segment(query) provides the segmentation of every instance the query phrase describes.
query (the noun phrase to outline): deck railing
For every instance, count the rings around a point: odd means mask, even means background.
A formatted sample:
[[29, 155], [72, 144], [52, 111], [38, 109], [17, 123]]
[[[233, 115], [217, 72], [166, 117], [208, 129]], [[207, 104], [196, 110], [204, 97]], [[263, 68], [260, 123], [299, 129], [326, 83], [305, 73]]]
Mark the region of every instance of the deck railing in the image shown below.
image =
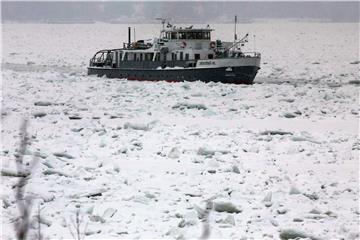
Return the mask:
[[245, 56], [246, 57], [261, 57], [261, 54], [258, 52], [242, 52]]

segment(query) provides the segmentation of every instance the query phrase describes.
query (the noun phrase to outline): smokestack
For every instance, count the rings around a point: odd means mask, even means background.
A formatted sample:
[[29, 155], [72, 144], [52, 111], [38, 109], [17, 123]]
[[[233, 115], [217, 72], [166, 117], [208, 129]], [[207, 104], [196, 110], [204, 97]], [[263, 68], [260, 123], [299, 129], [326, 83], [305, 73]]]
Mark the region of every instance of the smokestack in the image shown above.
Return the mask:
[[128, 45], [130, 48], [131, 40], [131, 27], [128, 27]]

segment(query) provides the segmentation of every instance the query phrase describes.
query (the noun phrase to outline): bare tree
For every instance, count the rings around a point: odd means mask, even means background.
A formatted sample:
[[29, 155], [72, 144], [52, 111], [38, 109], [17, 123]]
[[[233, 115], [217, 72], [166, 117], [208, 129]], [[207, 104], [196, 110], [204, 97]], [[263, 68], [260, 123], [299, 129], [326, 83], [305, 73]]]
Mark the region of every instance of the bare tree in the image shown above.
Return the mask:
[[44, 239], [43, 238], [41, 231], [41, 212], [42, 208], [41, 210], [40, 205], [38, 205], [36, 220], [37, 220], [38, 226], [37, 232], [36, 239], [40, 240]]
[[20, 143], [18, 153], [16, 156], [16, 163], [17, 171], [19, 178], [18, 182], [14, 188], [16, 201], [20, 214], [18, 221], [15, 224], [16, 237], [18, 240], [22, 240], [26, 239], [30, 228], [30, 223], [31, 207], [32, 203], [31, 198], [24, 196], [25, 190], [26, 184], [27, 186], [28, 181], [31, 177], [31, 173], [37, 162], [37, 159], [34, 157], [32, 161], [29, 165], [24, 168], [23, 158], [26, 152], [29, 141], [27, 134], [27, 129], [28, 125], [27, 120], [24, 120], [21, 126], [20, 131]]
[[209, 238], [210, 236], [210, 229], [209, 218], [211, 210], [213, 206], [212, 200], [211, 199], [207, 201], [206, 208], [204, 212], [203, 221], [203, 229], [202, 234], [200, 238], [200, 239], [204, 239], [204, 240]]
[[82, 227], [80, 226], [84, 223], [83, 219], [84, 217], [82, 214], [80, 217], [80, 209], [77, 209], [75, 216], [75, 221], [72, 217], [71, 219], [70, 217], [71, 225], [69, 225], [69, 230], [73, 238], [74, 239], [78, 240], [82, 240], [85, 239], [85, 233], [87, 229], [87, 222], [85, 225], [82, 231], [81, 229]]

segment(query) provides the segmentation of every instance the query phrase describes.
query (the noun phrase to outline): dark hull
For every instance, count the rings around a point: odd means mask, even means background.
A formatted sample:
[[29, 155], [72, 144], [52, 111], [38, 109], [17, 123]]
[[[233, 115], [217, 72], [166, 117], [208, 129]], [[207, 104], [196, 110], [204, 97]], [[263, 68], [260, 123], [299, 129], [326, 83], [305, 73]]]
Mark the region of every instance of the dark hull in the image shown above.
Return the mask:
[[88, 75], [96, 75], [100, 77], [105, 76], [109, 78], [126, 78], [129, 80], [152, 81], [168, 81], [172, 82], [187, 81], [219, 82], [225, 83], [244, 84], [252, 84], [259, 68], [256, 66], [243, 66], [239, 67], [233, 67], [231, 72], [226, 71], [226, 67], [216, 68], [195, 68], [173, 69], [160, 70], [150, 69], [132, 69], [97, 67], [88, 67]]

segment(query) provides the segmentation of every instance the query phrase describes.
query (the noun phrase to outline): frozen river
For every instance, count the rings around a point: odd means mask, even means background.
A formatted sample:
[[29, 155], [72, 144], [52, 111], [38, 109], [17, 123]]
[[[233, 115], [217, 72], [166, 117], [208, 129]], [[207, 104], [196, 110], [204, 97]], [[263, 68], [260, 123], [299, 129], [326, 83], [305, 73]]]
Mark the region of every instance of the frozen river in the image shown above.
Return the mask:
[[[70, 238], [69, 225], [78, 208], [89, 227], [83, 231], [87, 239], [112, 238], [197, 238], [202, 234], [205, 206], [210, 199], [214, 205], [208, 217], [212, 238], [235, 238], [276, 239], [288, 229], [324, 239], [358, 239], [359, 213], [359, 139], [358, 135], [359, 105], [359, 29], [356, 23], [278, 22], [241, 23], [238, 27], [239, 34], [257, 35], [255, 45], [250, 37], [248, 51], [256, 50], [262, 53], [262, 64], [254, 85], [249, 86], [198, 82], [191, 83], [133, 82], [122, 79], [109, 79], [86, 76], [86, 67], [90, 58], [99, 49], [121, 47], [127, 40], [127, 25], [98, 23], [94, 24], [53, 25], [49, 24], [2, 24], [2, 168], [8, 171], [15, 171], [14, 156], [19, 144], [19, 127], [22, 119], [28, 118], [31, 141], [24, 161], [29, 161], [37, 154], [39, 161], [27, 186], [27, 195], [33, 198], [33, 213], [41, 205], [42, 233], [49, 238]], [[19, 215], [12, 188], [17, 178], [2, 176], [2, 239], [14, 238], [13, 223]], [[135, 25], [137, 39], [148, 39], [159, 35], [160, 25]], [[233, 24], [214, 24], [213, 39], [232, 40]], [[33, 224], [32, 234], [36, 233], [37, 224]]]

